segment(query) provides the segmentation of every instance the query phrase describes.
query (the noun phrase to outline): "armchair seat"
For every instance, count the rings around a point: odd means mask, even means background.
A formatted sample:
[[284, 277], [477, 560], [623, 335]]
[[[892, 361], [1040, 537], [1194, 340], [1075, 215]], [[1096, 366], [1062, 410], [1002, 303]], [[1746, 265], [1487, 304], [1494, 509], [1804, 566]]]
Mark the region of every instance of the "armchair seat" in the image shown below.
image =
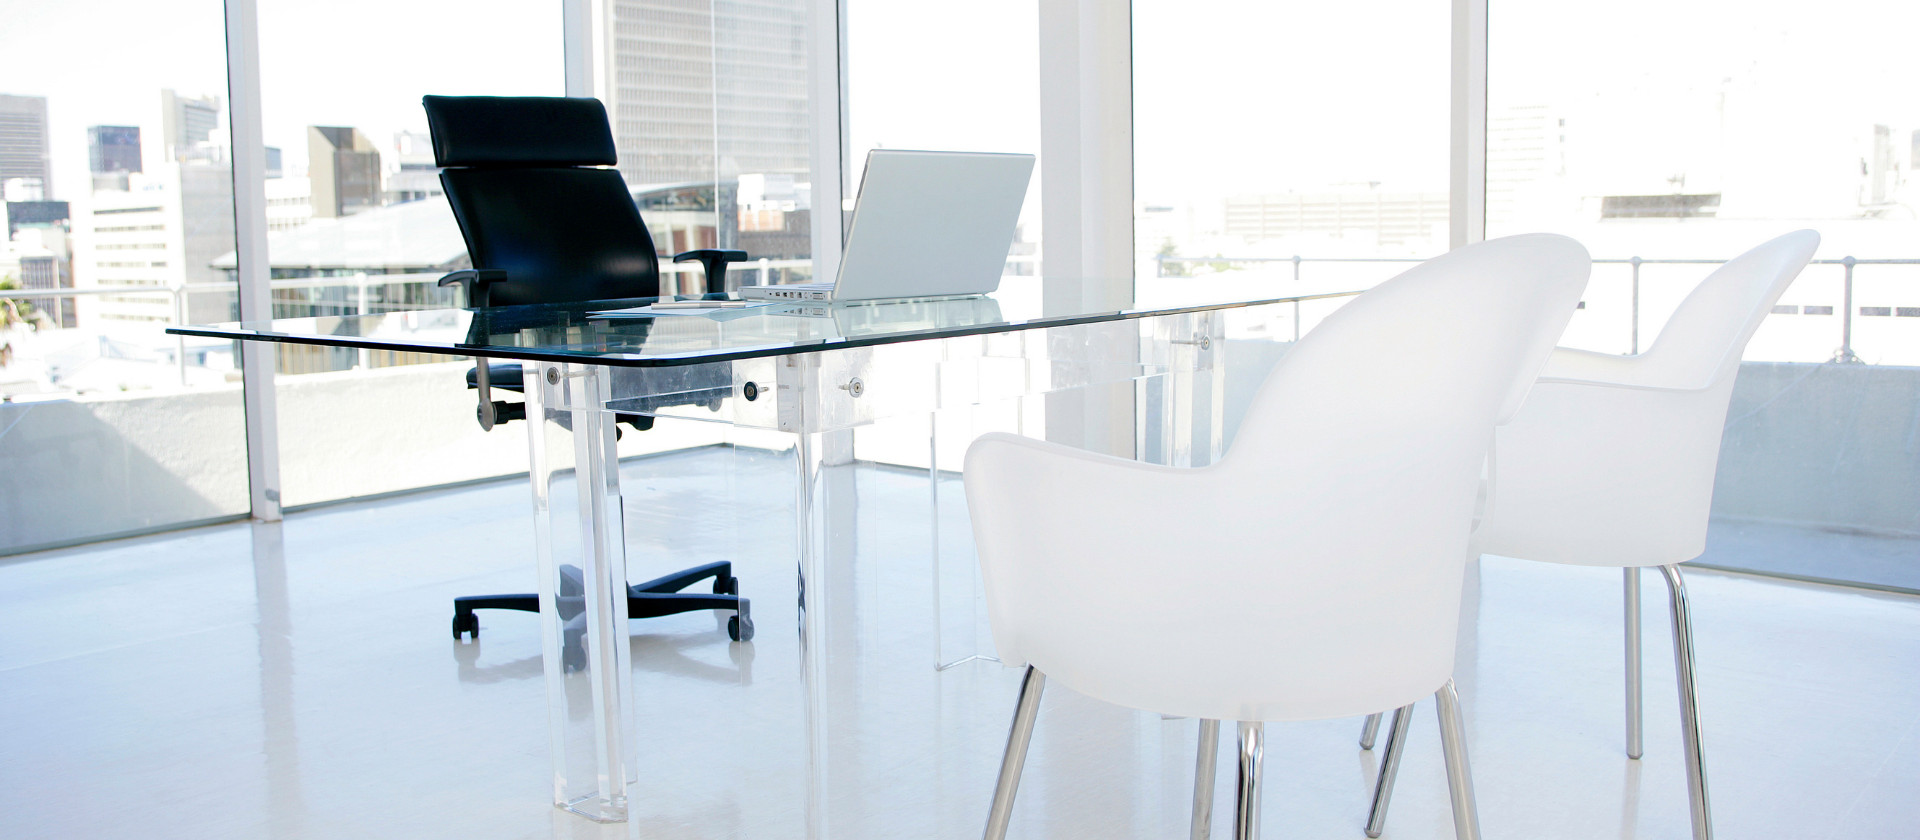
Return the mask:
[[1280, 360], [1256, 393], [1232, 447], [1218, 462], [1195, 470], [1145, 464], [1002, 434], [985, 435], [968, 450], [963, 473], [995, 649], [1004, 662], [1027, 666], [985, 832], [987, 840], [1004, 839], [1043, 686], [1052, 678], [1089, 697], [1165, 715], [1200, 718], [1191, 836], [1208, 837], [1220, 722], [1237, 720], [1240, 772], [1234, 826], [1237, 840], [1257, 838], [1264, 722], [1359, 716], [1436, 697], [1457, 838], [1476, 840], [1478, 832], [1459, 703], [1451, 678], [1477, 487], [1497, 423], [1521, 400], [1573, 313], [1591, 262], [1583, 247], [1566, 237], [1536, 233], [1456, 249], [1381, 284], [1333, 313]]

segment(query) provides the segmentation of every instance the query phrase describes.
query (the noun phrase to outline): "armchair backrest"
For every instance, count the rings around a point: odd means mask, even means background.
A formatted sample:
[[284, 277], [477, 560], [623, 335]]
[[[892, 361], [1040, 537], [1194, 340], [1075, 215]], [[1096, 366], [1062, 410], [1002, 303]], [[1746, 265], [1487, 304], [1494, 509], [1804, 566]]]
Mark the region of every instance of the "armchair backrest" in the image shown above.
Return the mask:
[[1821, 239], [1814, 230], [1798, 230], [1765, 242], [1725, 263], [1703, 280], [1680, 304], [1640, 361], [1649, 379], [1659, 384], [1683, 387], [1708, 387], [1734, 374], [1746, 345], [1777, 300], [1811, 259]]
[[[1451, 674], [1461, 584], [1478, 486], [1496, 424], [1528, 388], [1573, 315], [1590, 271], [1591, 257], [1577, 241], [1556, 234], [1530, 234], [1474, 244], [1437, 257], [1377, 286], [1332, 314], [1284, 355], [1257, 393], [1220, 468], [1238, 500], [1229, 521], [1254, 522], [1249, 544], [1267, 547], [1216, 579], [1254, 581], [1265, 567], [1275, 614], [1264, 633], [1317, 647], [1290, 676], [1325, 693], [1323, 709], [1339, 708], [1335, 694], [1393, 689], [1408, 698], [1431, 690]], [[1312, 597], [1287, 593], [1302, 586]]]
[[619, 172], [610, 168], [617, 160], [605, 107], [598, 99], [545, 97], [423, 97], [442, 183], [469, 250], [474, 268], [505, 270], [507, 281], [491, 284], [488, 303], [495, 306], [656, 296], [659, 292], [659, 265], [654, 243]]
[[[1257, 469], [1272, 461], [1298, 462], [1304, 441], [1329, 452], [1330, 464], [1369, 462], [1414, 468], [1444, 454], [1477, 474], [1491, 427], [1518, 406], [1572, 316], [1590, 270], [1590, 257], [1578, 242], [1557, 234], [1528, 234], [1479, 243], [1441, 255], [1376, 286], [1336, 311], [1292, 348], [1269, 375], [1250, 406], [1226, 462], [1248, 462]], [[1420, 498], [1421, 490], [1381, 486], [1366, 492]], [[1453, 434], [1485, 427], [1488, 433]]]
[[1812, 256], [1819, 242], [1818, 233], [1803, 229], [1766, 242], [1715, 269], [1683, 301], [1650, 347], [1638, 356], [1621, 358], [1591, 381], [1570, 370], [1541, 382], [1517, 417], [1498, 431], [1487, 518], [1479, 537], [1485, 552], [1542, 561], [1599, 566], [1648, 566], [1689, 561], [1705, 550], [1719, 456], [1736, 375], [1744, 348], [1777, 299]]

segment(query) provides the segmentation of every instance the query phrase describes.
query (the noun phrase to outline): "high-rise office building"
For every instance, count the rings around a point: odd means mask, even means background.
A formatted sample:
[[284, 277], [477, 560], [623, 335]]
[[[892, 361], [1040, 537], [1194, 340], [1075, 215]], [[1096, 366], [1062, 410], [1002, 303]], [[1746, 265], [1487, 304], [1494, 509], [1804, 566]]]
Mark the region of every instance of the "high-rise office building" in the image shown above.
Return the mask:
[[142, 171], [140, 129], [136, 126], [89, 126], [88, 130], [89, 144], [89, 164], [94, 190], [126, 190], [128, 185], [128, 175]]
[[614, 35], [607, 66], [608, 96], [622, 174], [634, 186], [734, 179], [745, 173], [806, 173], [809, 168], [809, 109], [806, 83], [808, 71], [805, 0], [766, 0], [750, 3], [733, 0], [605, 0]]
[[[602, 96], [610, 111], [621, 172], [630, 185], [648, 196], [674, 195], [671, 213], [690, 217], [689, 225], [670, 225], [688, 231], [705, 228], [704, 240], [725, 248], [754, 246], [756, 256], [805, 257], [810, 251], [808, 207], [783, 208], [777, 229], [765, 230], [769, 219], [756, 217], [743, 224], [735, 197], [740, 176], [796, 176], [800, 183], [810, 182], [807, 0], [601, 0], [612, 34], [605, 65], [606, 89]], [[680, 187], [708, 185], [690, 192]]]
[[165, 160], [210, 159], [216, 152], [211, 145], [212, 134], [220, 125], [221, 101], [218, 97], [189, 98], [180, 96], [173, 89], [162, 89], [162, 139]]
[[308, 144], [312, 213], [315, 218], [336, 218], [380, 206], [382, 175], [380, 153], [367, 137], [356, 128], [332, 126], [308, 126]]
[[136, 126], [110, 126], [100, 125], [88, 127], [90, 171], [95, 174], [115, 172], [130, 173], [142, 171], [140, 129]]
[[0, 94], [0, 183], [18, 179], [37, 183], [42, 198], [50, 198], [52, 194], [47, 102], [45, 97]]

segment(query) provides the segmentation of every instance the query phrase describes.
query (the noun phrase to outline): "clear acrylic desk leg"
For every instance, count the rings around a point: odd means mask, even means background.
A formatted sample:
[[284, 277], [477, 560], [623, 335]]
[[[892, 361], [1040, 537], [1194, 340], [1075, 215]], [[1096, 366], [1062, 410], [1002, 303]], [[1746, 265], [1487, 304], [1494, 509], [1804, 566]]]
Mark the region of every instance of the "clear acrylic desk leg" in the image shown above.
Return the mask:
[[636, 748], [630, 648], [628, 643], [624, 528], [612, 413], [599, 409], [610, 398], [608, 369], [584, 365], [544, 363], [531, 367], [525, 379], [543, 647], [556, 806], [602, 823], [627, 820]]

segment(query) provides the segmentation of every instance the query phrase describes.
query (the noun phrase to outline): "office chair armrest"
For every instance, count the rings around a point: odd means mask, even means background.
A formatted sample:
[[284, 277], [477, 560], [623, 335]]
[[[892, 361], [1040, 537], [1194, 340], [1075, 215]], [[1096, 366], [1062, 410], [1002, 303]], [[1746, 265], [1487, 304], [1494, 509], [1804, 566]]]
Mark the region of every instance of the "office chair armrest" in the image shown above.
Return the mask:
[[[439, 279], [436, 285], [443, 287], [459, 283], [466, 292], [468, 307], [483, 308], [489, 305], [488, 289], [492, 284], [507, 281], [507, 271], [495, 269], [469, 269], [450, 272]], [[483, 430], [491, 430], [500, 419], [492, 398], [489, 365], [486, 359], [476, 357], [475, 386], [478, 393], [477, 419]]]
[[742, 250], [706, 249], [697, 249], [674, 255], [673, 263], [699, 261], [704, 267], [706, 292], [710, 294], [725, 292], [724, 280], [726, 269], [726, 263], [747, 261], [749, 255]]
[[468, 269], [450, 272], [439, 279], [437, 285], [443, 287], [458, 283], [466, 290], [468, 306], [478, 308], [488, 307], [488, 289], [491, 284], [507, 281], [507, 274], [504, 270], [492, 269]]

